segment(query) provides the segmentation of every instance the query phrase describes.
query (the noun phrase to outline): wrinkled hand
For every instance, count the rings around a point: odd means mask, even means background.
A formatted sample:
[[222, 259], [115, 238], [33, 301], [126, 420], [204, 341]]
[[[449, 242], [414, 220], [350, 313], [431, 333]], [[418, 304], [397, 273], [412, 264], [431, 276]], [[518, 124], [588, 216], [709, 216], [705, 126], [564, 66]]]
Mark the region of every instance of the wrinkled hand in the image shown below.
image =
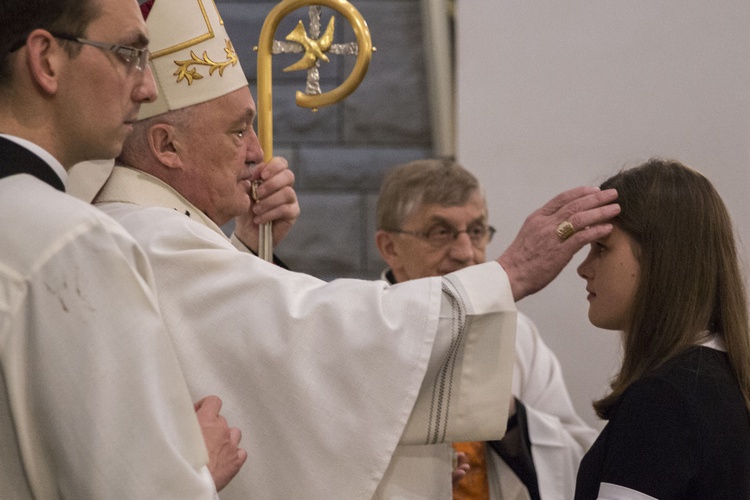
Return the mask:
[[470, 469], [470, 466], [468, 458], [464, 452], [455, 452], [455, 462], [454, 469], [452, 472], [452, 484], [454, 488], [468, 473]]
[[248, 213], [237, 217], [235, 235], [248, 247], [257, 252], [259, 247], [259, 224], [273, 222], [273, 243], [277, 244], [285, 237], [300, 214], [300, 210], [296, 194], [293, 188], [294, 180], [294, 174], [288, 167], [287, 161], [280, 157], [274, 157], [269, 162], [258, 165], [253, 172], [252, 180], [263, 180], [257, 190], [260, 200], [256, 202], [251, 198], [251, 205]]
[[[609, 234], [613, 226], [607, 222], [619, 213], [621, 207], [613, 202], [618, 195], [614, 189], [602, 191], [595, 187], [580, 187], [561, 193], [527, 218], [515, 239], [497, 261], [502, 266], [509, 278], [514, 300], [519, 300], [542, 289], [557, 276], [578, 250], [590, 243]], [[577, 232], [563, 242], [556, 233], [557, 226], [567, 220], [574, 226]]]
[[208, 452], [209, 458], [208, 468], [214, 480], [217, 491], [221, 491], [239, 471], [247, 458], [247, 452], [238, 446], [241, 439], [241, 431], [236, 428], [229, 428], [225, 418], [219, 414], [222, 404], [221, 399], [215, 396], [208, 396], [197, 402], [194, 406]]

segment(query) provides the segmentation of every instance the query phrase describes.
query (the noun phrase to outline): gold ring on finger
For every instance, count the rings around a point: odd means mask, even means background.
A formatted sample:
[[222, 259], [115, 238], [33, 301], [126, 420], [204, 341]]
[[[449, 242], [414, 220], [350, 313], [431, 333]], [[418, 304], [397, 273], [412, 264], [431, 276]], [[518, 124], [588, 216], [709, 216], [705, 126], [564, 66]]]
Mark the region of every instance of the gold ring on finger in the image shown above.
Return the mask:
[[557, 226], [556, 232], [559, 238], [563, 241], [567, 240], [571, 236], [577, 231], [570, 222], [566, 220], [561, 223]]

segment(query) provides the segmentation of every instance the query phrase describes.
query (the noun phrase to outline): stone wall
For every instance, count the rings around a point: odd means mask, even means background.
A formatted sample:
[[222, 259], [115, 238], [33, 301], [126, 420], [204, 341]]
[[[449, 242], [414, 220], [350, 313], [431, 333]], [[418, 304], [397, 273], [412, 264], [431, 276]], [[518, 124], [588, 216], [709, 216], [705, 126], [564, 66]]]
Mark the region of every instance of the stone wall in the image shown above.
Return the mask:
[[[306, 72], [283, 73], [282, 69], [299, 59], [299, 54], [274, 55], [273, 97], [274, 155], [287, 157], [296, 177], [296, 188], [302, 213], [295, 227], [275, 251], [292, 269], [312, 274], [326, 280], [341, 277], [376, 279], [384, 265], [374, 244], [375, 208], [379, 186], [385, 171], [392, 165], [431, 155], [429, 114], [422, 41], [420, 6], [419, 0], [354, 0], [353, 4], [362, 14], [368, 24], [376, 50], [364, 81], [354, 93], [342, 102], [314, 113], [295, 104], [294, 95], [297, 90], [304, 91]], [[217, 5], [240, 58], [255, 97], [256, 59], [252, 47], [256, 46], [263, 20], [277, 2], [216, 0]], [[348, 76], [355, 57], [330, 55], [330, 63], [321, 62], [321, 86], [323, 91], [332, 90]], [[346, 21], [331, 9], [323, 8], [323, 30], [332, 14], [337, 18], [335, 43], [353, 41], [354, 34]], [[304, 8], [286, 17], [277, 30], [276, 39], [282, 40], [300, 19], [309, 27], [308, 8]]]

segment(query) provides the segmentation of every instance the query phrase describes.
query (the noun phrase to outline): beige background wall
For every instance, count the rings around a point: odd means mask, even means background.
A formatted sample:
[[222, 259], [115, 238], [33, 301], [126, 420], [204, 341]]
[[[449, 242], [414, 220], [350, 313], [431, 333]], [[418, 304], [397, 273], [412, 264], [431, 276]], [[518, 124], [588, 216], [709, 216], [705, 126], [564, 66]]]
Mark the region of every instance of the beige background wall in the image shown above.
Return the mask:
[[[491, 220], [500, 231], [488, 256], [496, 256], [511, 240], [527, 215], [559, 191], [582, 184], [597, 184], [624, 165], [636, 163], [656, 155], [676, 158], [706, 173], [725, 199], [743, 242], [750, 242], [750, 170], [748, 159], [750, 140], [750, 4], [744, 0], [696, 1], [675, 0], [498, 2], [471, 0], [457, 2], [458, 158], [478, 175], [488, 189]], [[519, 308], [534, 318], [545, 339], [560, 358], [576, 407], [585, 419], [599, 426], [589, 402], [606, 391], [607, 381], [619, 362], [617, 333], [594, 329], [587, 321], [584, 283], [574, 271], [585, 255], [582, 251], [549, 288], [519, 303]]]

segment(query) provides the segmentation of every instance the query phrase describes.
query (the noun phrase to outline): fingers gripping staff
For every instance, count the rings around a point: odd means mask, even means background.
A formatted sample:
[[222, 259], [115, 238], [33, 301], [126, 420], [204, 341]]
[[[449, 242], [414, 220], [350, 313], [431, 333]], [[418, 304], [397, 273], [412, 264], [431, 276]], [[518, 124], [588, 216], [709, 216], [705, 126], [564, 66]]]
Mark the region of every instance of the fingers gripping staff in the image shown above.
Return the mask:
[[[264, 152], [264, 161], [269, 162], [273, 156], [272, 91], [272, 57], [274, 53], [293, 51], [305, 52], [301, 60], [289, 67], [284, 71], [308, 70], [309, 74], [307, 89], [307, 94], [299, 91], [295, 94], [297, 105], [315, 110], [321, 107], [333, 104], [345, 98], [355, 90], [365, 76], [373, 50], [369, 30], [361, 14], [346, 0], [282, 0], [268, 15], [263, 25], [257, 49], [258, 55], [258, 136]], [[340, 86], [328, 92], [321, 92], [317, 80], [317, 69], [321, 60], [328, 62], [326, 52], [356, 54], [357, 58], [352, 72]], [[333, 44], [333, 17], [324, 33], [320, 37], [320, 5], [335, 10], [344, 16], [352, 26], [357, 43], [349, 47]], [[287, 45], [274, 41], [275, 32], [281, 20], [291, 12], [305, 6], [310, 6], [312, 38], [307, 35], [301, 22], [297, 26], [286, 38], [292, 43]], [[272, 261], [272, 238], [271, 223], [261, 225], [259, 245], [259, 255], [267, 261]]]

